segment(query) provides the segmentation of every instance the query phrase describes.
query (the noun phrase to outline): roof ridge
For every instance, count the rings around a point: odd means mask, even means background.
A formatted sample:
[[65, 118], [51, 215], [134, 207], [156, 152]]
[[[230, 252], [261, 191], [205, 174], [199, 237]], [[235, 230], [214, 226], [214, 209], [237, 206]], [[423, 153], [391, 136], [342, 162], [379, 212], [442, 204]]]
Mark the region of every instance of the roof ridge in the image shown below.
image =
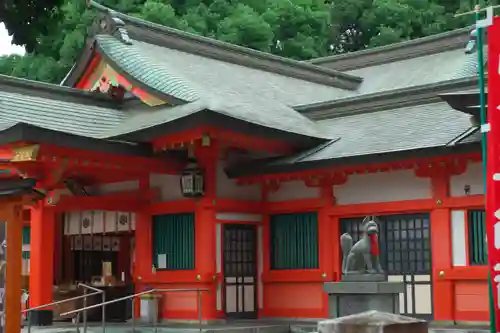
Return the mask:
[[118, 108], [119, 104], [109, 96], [92, 92], [69, 87], [60, 85], [37, 81], [0, 74], [0, 91], [16, 93], [20, 93], [26, 89], [29, 94], [44, 98], [43, 97], [63, 100], [69, 102], [73, 102], [78, 103], [83, 102], [87, 103], [90, 101], [95, 102], [92, 104], [96, 106]]
[[462, 28], [453, 30], [420, 38], [404, 41], [383, 46], [346, 53], [313, 59], [308, 61], [309, 63], [345, 71], [365, 67], [382, 64], [395, 61], [399, 61], [442, 52], [463, 48], [468, 40], [472, 26]]
[[315, 120], [321, 120], [347, 116], [364, 113], [375, 112], [385, 110], [392, 107], [404, 107], [408, 106], [443, 101], [438, 95], [448, 92], [475, 87], [477, 86], [478, 77], [467, 77], [465, 78], [454, 79], [433, 83], [408, 87], [387, 91], [347, 97], [324, 102], [298, 106], [294, 107], [295, 110]]
[[[137, 35], [138, 39], [146, 42], [187, 52], [197, 53], [203, 56], [237, 64], [248, 67], [264, 70], [291, 77], [349, 90], [356, 90], [363, 79], [360, 77], [301, 61], [294, 60], [287, 58], [225, 42], [172, 28], [151, 22], [115, 11], [92, 0], [88, 4], [101, 12], [111, 15], [128, 23], [133, 27], [127, 27], [130, 35]], [[134, 31], [133, 26], [144, 29], [160, 34], [164, 38], [170, 38], [167, 43], [158, 37], [144, 36], [144, 31]]]

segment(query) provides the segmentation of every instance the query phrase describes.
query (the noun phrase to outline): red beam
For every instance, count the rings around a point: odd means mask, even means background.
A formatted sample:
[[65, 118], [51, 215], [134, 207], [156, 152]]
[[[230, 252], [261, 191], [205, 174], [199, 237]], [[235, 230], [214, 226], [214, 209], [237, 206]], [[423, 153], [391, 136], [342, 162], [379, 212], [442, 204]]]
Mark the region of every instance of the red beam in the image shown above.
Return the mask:
[[269, 202], [265, 203], [266, 211], [272, 214], [289, 213], [297, 212], [315, 211], [324, 206], [324, 202], [322, 198], [316, 198], [314, 199], [303, 199], [287, 201], [277, 202]]
[[263, 203], [260, 201], [242, 201], [230, 199], [216, 199], [216, 204], [215, 209], [216, 207], [217, 212], [231, 212], [252, 213], [263, 213]]
[[105, 170], [111, 172], [133, 172], [138, 173], [146, 171], [154, 173], [170, 173], [179, 171], [184, 167], [184, 163], [172, 159], [168, 160], [164, 158], [151, 158], [135, 156], [129, 156], [109, 154], [79, 149], [72, 149], [45, 144], [41, 144], [39, 155], [37, 161], [46, 163], [49, 165], [65, 165], [69, 167], [78, 167], [84, 170], [88, 168], [96, 170]]
[[275, 283], [307, 282], [325, 282], [328, 278], [328, 281], [335, 281], [337, 276], [331, 276], [323, 277], [323, 271], [319, 269], [315, 269], [311, 270], [271, 270], [263, 272], [262, 277], [262, 283], [270, 283], [277, 282]]
[[415, 169], [419, 166], [433, 164], [441, 164], [445, 162], [453, 163], [463, 161], [472, 161], [477, 162], [481, 160], [481, 156], [480, 152], [473, 152], [475, 153], [446, 155], [430, 158], [415, 158], [398, 161], [382, 163], [376, 163], [360, 165], [356, 165], [341, 167], [333, 167], [303, 171], [283, 173], [269, 174], [237, 178], [238, 183], [243, 184], [250, 184], [254, 183], [279, 181], [302, 180], [307, 181], [314, 177], [330, 179], [328, 178], [336, 179], [344, 173], [347, 175], [372, 173], [389, 171], [394, 170], [408, 170]]
[[334, 206], [330, 209], [329, 214], [337, 216], [350, 216], [375, 215], [389, 213], [407, 213], [423, 211], [429, 211], [436, 206], [434, 199], [418, 199], [416, 200], [409, 200], [394, 202], [382, 202], [359, 204], [342, 205]]
[[469, 266], [465, 267], [457, 267], [442, 269], [435, 269], [432, 275], [438, 276], [440, 280], [457, 280], [462, 281], [466, 280], [470, 281], [473, 280], [477, 280], [486, 281], [488, 277], [488, 266]]
[[472, 195], [470, 196], [452, 197], [444, 198], [439, 202], [432, 198], [426, 199], [405, 200], [401, 201], [367, 203], [332, 206], [329, 211], [329, 215], [340, 216], [357, 216], [375, 214], [389, 214], [406, 213], [428, 211], [438, 208], [482, 208], [485, 204], [485, 200], [483, 195]]
[[442, 206], [448, 208], [465, 208], [463, 207], [472, 208], [484, 208], [486, 203], [484, 195], [469, 195], [471, 196], [449, 197], [443, 199]]
[[236, 147], [256, 151], [277, 152], [285, 154], [293, 151], [293, 147], [288, 143], [284, 141], [274, 140], [253, 136], [222, 129], [212, 126], [202, 126], [183, 132], [170, 134], [166, 136], [155, 139], [152, 142], [156, 150], [167, 150], [167, 149], [183, 147], [197, 140], [201, 140], [204, 136], [208, 136], [212, 139], [216, 140], [220, 143], [232, 147]]
[[154, 215], [169, 214], [184, 213], [193, 212], [196, 208], [197, 201], [194, 199], [182, 199], [178, 200], [163, 202], [154, 202], [149, 205], [149, 214]]

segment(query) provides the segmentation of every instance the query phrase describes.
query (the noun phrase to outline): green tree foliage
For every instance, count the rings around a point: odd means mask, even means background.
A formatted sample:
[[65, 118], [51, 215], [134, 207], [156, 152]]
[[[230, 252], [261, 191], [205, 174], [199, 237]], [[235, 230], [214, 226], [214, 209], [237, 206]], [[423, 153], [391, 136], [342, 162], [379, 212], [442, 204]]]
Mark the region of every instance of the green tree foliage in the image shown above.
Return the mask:
[[[329, 4], [322, 0], [101, 0], [102, 4], [118, 11], [163, 25], [290, 58], [301, 60], [358, 50], [426, 36], [464, 26], [472, 23], [472, 17], [453, 18], [455, 13], [471, 10], [476, 2], [471, 0], [334, 0]], [[87, 8], [84, 0], [0, 0], [0, 6], [5, 8], [0, 20], [5, 22], [16, 43], [27, 45], [27, 56], [0, 56], [0, 73], [49, 82], [58, 83], [70, 69], [85, 44], [86, 29], [91, 25], [95, 12]], [[485, 0], [482, 5], [494, 2]]]

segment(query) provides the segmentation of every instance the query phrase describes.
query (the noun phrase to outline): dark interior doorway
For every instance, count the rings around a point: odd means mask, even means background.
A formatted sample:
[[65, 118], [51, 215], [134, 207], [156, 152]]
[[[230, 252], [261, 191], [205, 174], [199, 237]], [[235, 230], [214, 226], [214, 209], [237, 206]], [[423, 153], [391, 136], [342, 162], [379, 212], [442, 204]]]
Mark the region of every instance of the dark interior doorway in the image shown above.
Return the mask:
[[225, 224], [223, 228], [223, 254], [222, 256], [224, 280], [223, 291], [224, 310], [228, 319], [257, 319], [257, 229], [255, 225], [243, 224]]

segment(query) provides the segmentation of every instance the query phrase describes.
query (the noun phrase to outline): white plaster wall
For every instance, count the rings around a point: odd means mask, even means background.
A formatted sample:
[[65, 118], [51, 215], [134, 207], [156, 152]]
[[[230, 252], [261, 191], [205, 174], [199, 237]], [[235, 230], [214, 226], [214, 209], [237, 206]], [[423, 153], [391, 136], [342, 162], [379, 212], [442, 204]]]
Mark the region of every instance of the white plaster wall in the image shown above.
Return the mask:
[[183, 199], [183, 197], [180, 185], [180, 175], [150, 174], [150, 187], [153, 189], [159, 189], [160, 193], [159, 201], [171, 201]]
[[431, 183], [429, 178], [420, 178], [415, 175], [413, 170], [396, 171], [366, 174], [360, 174], [350, 175], [346, 183], [338, 186], [334, 186], [334, 194], [339, 205], [378, 202], [386, 202], [427, 198], [431, 197]]
[[451, 221], [452, 243], [452, 266], [467, 266], [467, 257], [466, 253], [467, 249], [466, 244], [466, 230], [465, 226], [466, 220], [465, 216], [466, 212], [463, 210], [453, 210], [451, 213]]
[[463, 174], [452, 176], [450, 180], [450, 196], [465, 196], [464, 187], [469, 184], [470, 188], [470, 195], [484, 194], [482, 165], [480, 163], [469, 163], [466, 170]]
[[275, 192], [269, 193], [268, 196], [268, 200], [274, 202], [281, 201], [294, 200], [305, 199], [320, 198], [320, 187], [309, 187], [305, 185], [304, 181], [300, 180], [295, 181], [291, 181], [285, 182], [280, 183], [279, 189]]
[[129, 191], [136, 190], [138, 189], [138, 181], [134, 180], [131, 181], [117, 182], [98, 185], [92, 188], [92, 191], [99, 195], [114, 193]]
[[261, 190], [259, 184], [247, 185], [238, 185], [234, 179], [229, 179], [224, 171], [225, 165], [224, 161], [219, 161], [217, 168], [217, 186], [216, 193], [218, 198], [230, 199], [246, 201], [261, 201]]

